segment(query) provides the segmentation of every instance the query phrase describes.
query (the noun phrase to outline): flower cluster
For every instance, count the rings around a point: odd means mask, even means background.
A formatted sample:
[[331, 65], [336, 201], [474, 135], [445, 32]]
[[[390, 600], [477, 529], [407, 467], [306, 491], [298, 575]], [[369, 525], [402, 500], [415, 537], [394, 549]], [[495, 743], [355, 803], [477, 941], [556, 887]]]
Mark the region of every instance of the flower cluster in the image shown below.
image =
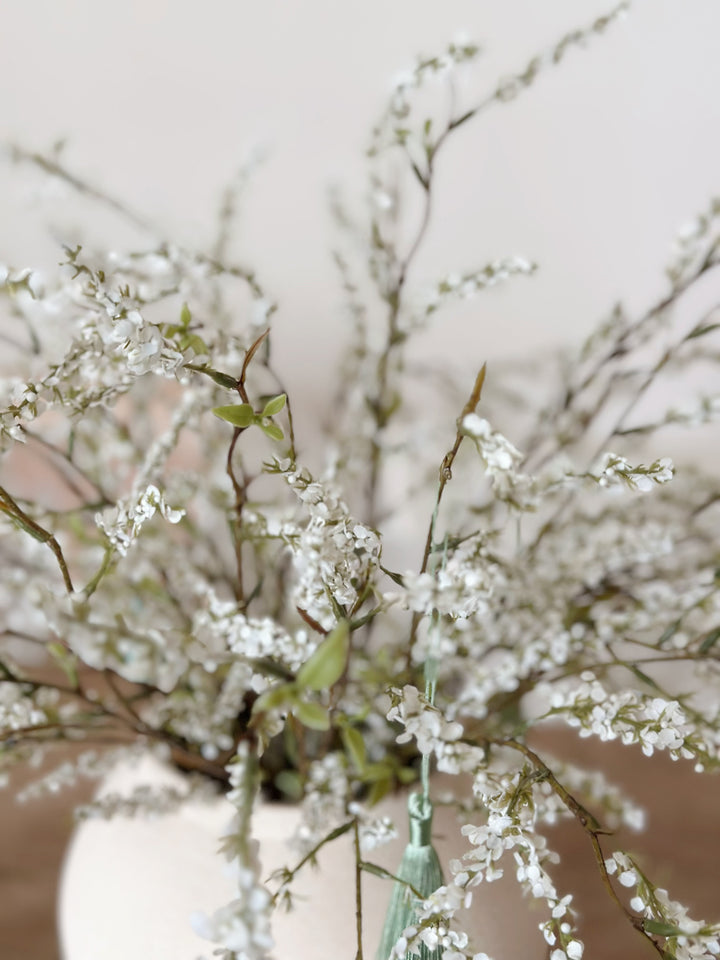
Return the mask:
[[404, 729], [397, 737], [397, 742], [402, 744], [414, 739], [421, 754], [434, 753], [440, 762], [449, 745], [462, 736], [463, 728], [461, 723], [447, 721], [440, 710], [434, 706], [414, 686], [406, 685], [402, 690], [390, 689], [391, 706], [387, 714], [387, 719], [392, 722], [401, 723]]
[[48, 720], [47, 715], [37, 702], [37, 698], [32, 695], [33, 691], [19, 683], [5, 682], [0, 687], [0, 725], [4, 730], [11, 731], [25, 730], [26, 728], [40, 726]]
[[477, 270], [462, 274], [452, 273], [440, 280], [430, 294], [424, 297], [424, 316], [429, 316], [453, 298], [470, 299], [482, 291], [491, 288], [513, 276], [522, 275], [531, 275], [538, 267], [523, 257], [515, 256], [494, 261]]
[[590, 671], [581, 674], [581, 683], [564, 691], [561, 687], [555, 687], [551, 697], [550, 716], [562, 716], [569, 725], [577, 728], [581, 737], [596, 736], [603, 740], [619, 739], [626, 744], [640, 744], [643, 754], [651, 757], [656, 750], [667, 750], [672, 759], [695, 759], [702, 770], [705, 764], [716, 766], [720, 760], [720, 751], [715, 738], [703, 738], [677, 700], [667, 700], [661, 697], [640, 694], [633, 690], [625, 690], [619, 693], [608, 692]]
[[[302, 626], [291, 634], [271, 617], [249, 618], [238, 609], [237, 603], [220, 599], [212, 588], [207, 588], [204, 598], [203, 607], [197, 610], [193, 619], [192, 633], [198, 645], [190, 648], [191, 655], [207, 670], [214, 671], [220, 663], [226, 662], [233, 655], [249, 662], [271, 656], [292, 671], [296, 671], [312, 652], [317, 642]], [[267, 677], [257, 670], [250, 681], [252, 687], [258, 693], [267, 687]]]
[[349, 790], [348, 770], [343, 754], [329, 753], [320, 760], [314, 761], [309, 768], [302, 804], [302, 820], [293, 839], [293, 845], [303, 852], [313, 847], [331, 827], [337, 826], [346, 814]]
[[150, 484], [139, 496], [128, 501], [121, 502], [106, 515], [97, 514], [96, 523], [106, 536], [110, 544], [123, 556], [127, 553], [133, 541], [137, 539], [144, 524], [157, 513], [170, 523], [177, 524], [184, 515], [184, 510], [170, 507], [166, 502], [164, 495], [154, 484]]
[[648, 467], [632, 467], [627, 459], [607, 452], [600, 463], [594, 471], [597, 475], [599, 485], [612, 488], [624, 484], [637, 491], [647, 492], [653, 489], [654, 485], [666, 483], [673, 479], [674, 471], [672, 461], [667, 457], [659, 459]]
[[249, 824], [254, 795], [253, 762], [246, 742], [239, 749], [233, 761], [229, 764], [230, 784], [228, 799], [237, 809], [235, 832], [225, 837], [225, 849], [232, 857], [238, 889], [238, 898], [220, 908], [209, 917], [201, 914], [194, 915], [193, 924], [196, 934], [222, 945], [225, 960], [266, 960], [274, 946], [270, 928], [270, 894], [258, 880], [260, 868], [257, 855], [257, 843], [249, 839]]
[[294, 469], [287, 463], [276, 465], [303, 505], [306, 518], [298, 527], [295, 536], [287, 538], [293, 553], [296, 581], [294, 589], [295, 603], [325, 628], [331, 626], [335, 620], [333, 604], [339, 604], [351, 610], [368, 585], [378, 564], [381, 546], [377, 533], [368, 526], [355, 520], [349, 515], [347, 507], [330, 485], [314, 480], [308, 471]]
[[473, 412], [464, 416], [461, 425], [462, 433], [475, 441], [486, 470], [499, 497], [509, 498], [515, 487], [522, 485], [525, 478], [518, 474], [517, 467], [524, 457], [502, 433], [493, 430], [488, 421]]
[[720, 955], [720, 925], [691, 919], [687, 907], [669, 898], [667, 890], [656, 886], [646, 877], [632, 858], [622, 851], [616, 851], [605, 862], [605, 868], [608, 874], [616, 879], [624, 888], [635, 888], [635, 893], [630, 902], [630, 907], [644, 918], [643, 925], [647, 932], [664, 939], [666, 953], [678, 960], [709, 960]]

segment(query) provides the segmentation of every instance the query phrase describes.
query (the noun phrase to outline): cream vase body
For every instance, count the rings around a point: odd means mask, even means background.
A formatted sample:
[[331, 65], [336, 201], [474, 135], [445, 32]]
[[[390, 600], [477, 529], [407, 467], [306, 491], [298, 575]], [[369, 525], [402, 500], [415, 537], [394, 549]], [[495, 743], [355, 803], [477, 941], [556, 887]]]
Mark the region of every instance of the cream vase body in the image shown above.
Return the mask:
[[[210, 913], [237, 896], [225, 859], [218, 854], [219, 838], [226, 831], [233, 812], [226, 800], [219, 799], [210, 803], [187, 803], [179, 812], [164, 816], [85, 821], [76, 829], [64, 863], [59, 900], [59, 928], [62, 960], [193, 960], [212, 956], [214, 945], [195, 935], [189, 921], [193, 912]], [[317, 867], [306, 866], [294, 882], [294, 910], [276, 913], [273, 924], [275, 960], [354, 960], [357, 950], [355, 864], [351, 833], [326, 846], [319, 854]], [[526, 955], [540, 946], [536, 917], [528, 917], [511, 877], [478, 890], [465, 927], [473, 934], [474, 946], [499, 960]], [[286, 843], [299, 823], [299, 807], [259, 802], [253, 814], [253, 831], [259, 842], [264, 877], [282, 865], [297, 863], [297, 856]], [[365, 960], [374, 960], [392, 884], [365, 872], [362, 879], [362, 905]], [[181, 784], [179, 774], [148, 758], [135, 767], [119, 767], [105, 780], [99, 794], [128, 793], [139, 784]], [[399, 839], [367, 854], [366, 859], [395, 872], [407, 838], [407, 797], [398, 795], [383, 802], [379, 814], [390, 816], [398, 827]], [[469, 849], [454, 814], [443, 806], [435, 812], [433, 835], [442, 863]]]

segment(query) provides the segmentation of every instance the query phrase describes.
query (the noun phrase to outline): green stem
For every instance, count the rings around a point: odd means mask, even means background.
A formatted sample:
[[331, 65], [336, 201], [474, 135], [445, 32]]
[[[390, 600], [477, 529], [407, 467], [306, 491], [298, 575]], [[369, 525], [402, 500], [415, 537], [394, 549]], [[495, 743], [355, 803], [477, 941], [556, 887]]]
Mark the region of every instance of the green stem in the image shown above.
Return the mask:
[[356, 912], [356, 926], [357, 948], [355, 960], [363, 960], [362, 931], [362, 862], [360, 848], [358, 819], [356, 817], [353, 822], [355, 861]]
[[[331, 831], [324, 837], [309, 851], [304, 855], [294, 868], [287, 870], [284, 875], [282, 883], [283, 887], [291, 883], [297, 874], [308, 862], [312, 862], [315, 858], [320, 850], [326, 845], [353, 829], [356, 820], [350, 820]], [[277, 891], [273, 896], [272, 901], [273, 905], [275, 905], [281, 891]]]

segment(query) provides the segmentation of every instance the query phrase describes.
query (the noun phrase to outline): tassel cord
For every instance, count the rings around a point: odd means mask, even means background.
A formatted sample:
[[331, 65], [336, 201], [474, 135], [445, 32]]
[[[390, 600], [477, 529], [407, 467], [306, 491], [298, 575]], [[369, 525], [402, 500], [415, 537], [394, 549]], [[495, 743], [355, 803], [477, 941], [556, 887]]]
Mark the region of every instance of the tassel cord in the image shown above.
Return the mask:
[[[421, 902], [417, 897], [409, 895], [408, 884], [424, 899], [444, 883], [439, 857], [432, 844], [432, 827], [433, 807], [430, 797], [430, 754], [423, 754], [421, 762], [421, 792], [411, 794], [408, 800], [409, 824], [409, 840], [397, 874], [400, 881], [394, 883], [380, 946], [377, 955], [377, 960], [388, 960], [394, 947], [407, 928], [415, 924]], [[425, 697], [430, 705], [434, 707], [437, 681], [438, 661], [432, 648], [439, 628], [439, 612], [433, 609], [429, 631], [431, 649], [424, 663]], [[441, 960], [443, 950], [439, 947], [432, 949], [421, 943], [417, 952], [405, 954], [404, 960]], [[442, 565], [444, 569], [447, 553], [447, 536], [444, 541]], [[437, 514], [437, 505], [431, 523], [431, 545]], [[431, 573], [438, 562], [434, 555], [431, 562]]]

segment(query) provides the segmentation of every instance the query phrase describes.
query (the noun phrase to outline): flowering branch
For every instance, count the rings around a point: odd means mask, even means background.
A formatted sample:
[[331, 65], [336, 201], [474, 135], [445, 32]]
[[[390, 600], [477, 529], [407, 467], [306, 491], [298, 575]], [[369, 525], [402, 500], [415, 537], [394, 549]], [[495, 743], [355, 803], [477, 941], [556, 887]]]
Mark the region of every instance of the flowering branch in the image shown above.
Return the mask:
[[0, 486], [0, 510], [11, 517], [14, 522], [38, 541], [47, 545], [52, 551], [56, 558], [61, 571], [66, 590], [70, 594], [74, 592], [74, 588], [63, 552], [55, 536], [45, 529], [28, 515], [17, 503], [5, 488]]
[[648, 941], [663, 959], [666, 955], [664, 949], [646, 930], [642, 919], [632, 914], [617, 896], [608, 873], [600, 840], [600, 836], [607, 835], [608, 831], [603, 830], [591, 813], [570, 794], [557, 779], [551, 770], [538, 755], [525, 744], [512, 738], [496, 742], [498, 746], [503, 746], [519, 752], [531, 762], [538, 773], [545, 780], [582, 827], [590, 840], [602, 881], [608, 895], [625, 916], [630, 924]]

